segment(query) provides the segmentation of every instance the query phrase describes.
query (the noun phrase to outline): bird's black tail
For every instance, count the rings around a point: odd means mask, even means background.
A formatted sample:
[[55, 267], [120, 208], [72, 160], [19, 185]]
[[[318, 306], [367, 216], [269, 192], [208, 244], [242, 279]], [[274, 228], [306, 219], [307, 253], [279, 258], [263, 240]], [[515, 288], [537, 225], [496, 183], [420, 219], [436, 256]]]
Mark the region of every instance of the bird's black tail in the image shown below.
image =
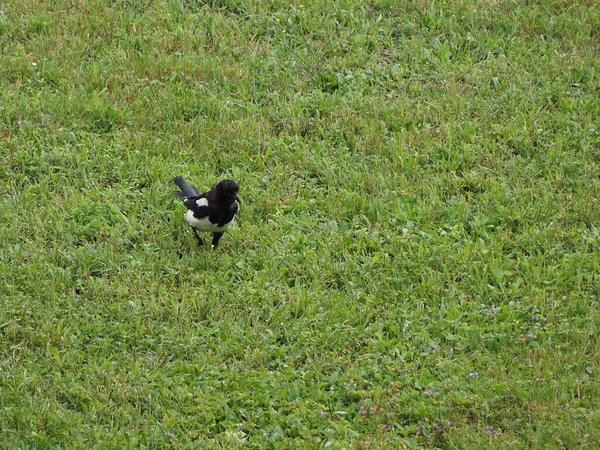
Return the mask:
[[187, 198], [197, 196], [201, 194], [198, 189], [194, 186], [190, 186], [181, 176], [174, 177], [174, 182], [182, 191], [174, 191], [174, 194], [180, 198], [181, 200], [185, 200]]

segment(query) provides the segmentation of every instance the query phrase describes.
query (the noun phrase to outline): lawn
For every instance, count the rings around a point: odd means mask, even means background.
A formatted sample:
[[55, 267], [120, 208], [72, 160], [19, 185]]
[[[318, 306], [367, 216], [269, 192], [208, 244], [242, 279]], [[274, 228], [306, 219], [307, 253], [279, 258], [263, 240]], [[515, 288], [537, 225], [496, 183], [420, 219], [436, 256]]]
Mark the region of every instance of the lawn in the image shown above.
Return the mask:
[[[595, 448], [600, 446], [600, 307], [600, 4], [592, 1], [438, 1], [379, 0], [286, 2], [250, 0], [110, 1], [7, 0], [0, 5], [0, 443], [2, 449], [390, 448]], [[176, 174], [205, 190], [224, 177], [238, 181], [243, 204], [235, 226], [226, 232], [216, 252], [199, 246], [183, 218], [184, 208], [173, 193]]]

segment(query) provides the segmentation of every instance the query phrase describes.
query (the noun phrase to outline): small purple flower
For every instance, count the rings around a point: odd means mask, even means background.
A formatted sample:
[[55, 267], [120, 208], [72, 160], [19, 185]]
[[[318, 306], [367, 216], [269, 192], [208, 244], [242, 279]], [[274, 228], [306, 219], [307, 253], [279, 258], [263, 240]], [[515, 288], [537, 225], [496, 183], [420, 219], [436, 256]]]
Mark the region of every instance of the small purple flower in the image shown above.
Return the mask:
[[469, 375], [470, 378], [478, 378], [479, 376], [478, 372], [474, 371], [476, 372], [470, 372]]
[[430, 389], [427, 390], [422, 393], [427, 396], [435, 396], [439, 393], [438, 392]]
[[323, 416], [328, 416], [329, 414], [325, 411], [320, 411], [320, 415]]
[[384, 424], [383, 426], [384, 430], [389, 431], [391, 430], [391, 425], [387, 424]]
[[360, 407], [359, 412], [359, 414], [363, 415], [366, 414], [366, 409], [364, 407]]
[[377, 412], [377, 408], [373, 407], [370, 408], [370, 413], [375, 413]]
[[492, 435], [496, 433], [495, 428], [492, 426], [486, 426], [486, 431], [490, 434]]

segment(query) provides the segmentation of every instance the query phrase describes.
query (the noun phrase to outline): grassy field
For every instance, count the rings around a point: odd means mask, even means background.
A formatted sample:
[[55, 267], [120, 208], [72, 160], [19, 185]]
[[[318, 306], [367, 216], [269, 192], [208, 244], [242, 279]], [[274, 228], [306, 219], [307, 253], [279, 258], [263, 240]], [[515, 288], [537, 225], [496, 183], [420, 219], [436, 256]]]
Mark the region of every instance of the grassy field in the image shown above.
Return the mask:
[[[598, 340], [600, 279], [600, 4], [590, 1], [443, 1], [371, 0], [296, 3], [252, 0], [117, 1], [7, 0], [0, 7], [0, 447], [9, 449], [354, 448], [597, 448], [600, 444], [600, 344]], [[183, 219], [183, 207], [172, 194], [174, 175], [182, 175], [204, 190], [226, 176], [238, 181], [243, 202], [237, 225], [225, 234], [216, 253], [199, 246]]]

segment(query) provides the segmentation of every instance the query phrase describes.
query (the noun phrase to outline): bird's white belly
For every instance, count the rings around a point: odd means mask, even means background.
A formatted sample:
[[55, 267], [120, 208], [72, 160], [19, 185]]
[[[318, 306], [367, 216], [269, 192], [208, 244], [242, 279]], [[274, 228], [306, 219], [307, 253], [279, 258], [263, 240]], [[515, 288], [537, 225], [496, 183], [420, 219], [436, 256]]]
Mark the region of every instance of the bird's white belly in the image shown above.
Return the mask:
[[194, 217], [193, 212], [194, 211], [188, 210], [185, 215], [186, 220], [190, 226], [201, 231], [212, 232], [221, 232], [226, 229], [234, 222], [235, 218], [221, 227], [216, 224], [211, 223], [208, 216], [200, 219]]

